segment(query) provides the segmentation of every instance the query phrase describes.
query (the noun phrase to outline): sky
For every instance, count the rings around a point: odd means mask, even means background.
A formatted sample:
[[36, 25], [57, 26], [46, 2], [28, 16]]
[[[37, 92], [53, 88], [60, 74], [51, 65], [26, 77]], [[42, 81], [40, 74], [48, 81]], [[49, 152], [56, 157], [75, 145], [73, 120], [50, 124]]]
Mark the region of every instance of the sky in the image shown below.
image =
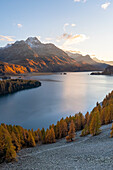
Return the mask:
[[99, 59], [104, 60], [113, 61], [113, 0], [0, 0], [0, 47], [6, 46], [9, 43], [13, 43], [18, 40], [24, 40], [30, 37], [38, 37], [39, 40], [44, 43], [53, 43], [60, 48], [67, 51], [76, 52], [80, 53], [84, 55], [88, 54]]

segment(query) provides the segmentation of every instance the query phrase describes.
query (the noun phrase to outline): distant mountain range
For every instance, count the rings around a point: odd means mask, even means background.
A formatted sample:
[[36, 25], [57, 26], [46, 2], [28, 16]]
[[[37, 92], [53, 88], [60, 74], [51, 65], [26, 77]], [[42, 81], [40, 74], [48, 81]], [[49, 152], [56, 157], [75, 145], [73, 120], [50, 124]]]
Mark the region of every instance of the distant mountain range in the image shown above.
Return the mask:
[[83, 56], [79, 54], [74, 54], [67, 52], [65, 52], [57, 47], [53, 44], [49, 43], [50, 44], [44, 44], [39, 41], [36, 37], [29, 37], [26, 41], [20, 40], [22, 41], [17, 41], [13, 44], [8, 44], [6, 47], [0, 48], [0, 74], [21, 74], [31, 72], [49, 72], [78, 71], [85, 71], [102, 70], [108, 66], [107, 64], [99, 63], [91, 59], [89, 55], [85, 56]]
[[68, 52], [66, 53], [72, 58], [76, 60], [76, 62], [77, 62], [81, 65], [91, 65], [92, 67], [96, 67], [98, 70], [98, 68], [103, 70], [104, 69], [106, 68], [107, 64], [103, 62], [104, 63], [98, 62], [97, 62], [94, 60], [88, 55], [84, 56], [80, 54], [75, 53], [75, 54]]
[[99, 63], [104, 63], [110, 65], [112, 65], [113, 67], [113, 61], [108, 61], [100, 60], [95, 57], [94, 56], [93, 60]]

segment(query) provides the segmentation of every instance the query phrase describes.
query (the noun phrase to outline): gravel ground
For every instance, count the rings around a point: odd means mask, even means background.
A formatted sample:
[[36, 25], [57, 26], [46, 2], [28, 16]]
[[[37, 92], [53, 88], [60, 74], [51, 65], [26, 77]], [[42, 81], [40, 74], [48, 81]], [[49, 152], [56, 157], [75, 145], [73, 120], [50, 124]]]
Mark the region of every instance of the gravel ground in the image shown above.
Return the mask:
[[37, 146], [33, 148], [28, 148], [21, 150], [18, 154], [18, 162], [8, 163], [9, 164], [4, 163], [0, 164], [0, 170], [52, 170], [82, 170], [113, 170], [113, 138], [110, 138], [110, 130], [111, 124], [107, 125], [101, 127], [102, 131], [99, 135], [93, 137], [89, 135], [86, 137], [79, 137], [79, 136], [81, 132], [77, 132], [76, 136], [76, 140], [73, 142], [67, 143], [64, 139], [60, 140], [53, 144], [52, 144]]

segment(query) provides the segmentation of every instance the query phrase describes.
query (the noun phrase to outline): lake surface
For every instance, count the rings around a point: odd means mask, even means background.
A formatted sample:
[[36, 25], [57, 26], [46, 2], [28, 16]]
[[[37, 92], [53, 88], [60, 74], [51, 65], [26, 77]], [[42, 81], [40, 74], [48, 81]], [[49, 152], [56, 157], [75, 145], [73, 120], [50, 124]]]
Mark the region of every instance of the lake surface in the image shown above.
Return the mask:
[[88, 111], [91, 111], [94, 106], [95, 106], [97, 101], [101, 102], [107, 94], [113, 90], [113, 76], [101, 76], [96, 75], [91, 76], [89, 72], [80, 72], [82, 73], [76, 72], [78, 73], [67, 73], [67, 75], [62, 75], [58, 74], [52, 75], [45, 75], [39, 76], [27, 77], [27, 79], [36, 79], [41, 81], [42, 85], [41, 87], [36, 88], [22, 91], [12, 94], [0, 97], [0, 123], [13, 124], [20, 125], [27, 129], [32, 128], [36, 129], [44, 127], [47, 128], [50, 124], [55, 123], [60, 119], [67, 116], [72, 115], [80, 111], [84, 114]]

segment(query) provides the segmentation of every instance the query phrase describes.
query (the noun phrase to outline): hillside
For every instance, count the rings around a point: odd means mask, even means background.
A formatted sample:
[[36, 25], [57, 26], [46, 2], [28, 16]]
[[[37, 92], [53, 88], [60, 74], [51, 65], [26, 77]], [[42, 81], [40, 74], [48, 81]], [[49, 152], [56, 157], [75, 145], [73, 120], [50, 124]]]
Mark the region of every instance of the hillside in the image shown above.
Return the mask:
[[107, 125], [105, 125], [101, 127], [102, 131], [100, 135], [92, 137], [90, 135], [81, 138], [79, 135], [80, 135], [81, 131], [77, 132], [75, 141], [71, 143], [66, 143], [65, 139], [60, 140], [53, 144], [45, 145], [37, 145], [36, 147], [32, 148], [28, 148], [21, 150], [18, 154], [18, 162], [14, 162], [7, 164], [6, 163], [0, 164], [0, 168], [1, 170], [8, 169], [15, 169], [17, 170], [24, 169], [66, 169], [66, 170], [70, 169], [74, 170], [75, 168], [78, 169], [89, 169], [94, 170], [92, 169], [101, 170], [99, 169], [106, 170], [106, 169], [111, 170], [113, 167], [113, 163], [112, 159], [113, 153], [113, 149], [112, 145], [113, 143], [113, 139], [108, 136], [110, 136], [110, 132], [111, 124]]
[[[0, 65], [0, 67], [1, 73], [5, 73], [14, 74], [32, 72], [50, 72], [69, 71], [83, 71], [104, 70], [102, 69], [106, 67], [106, 64], [100, 64], [95, 62], [88, 56], [83, 56], [79, 55], [79, 57], [73, 57], [71, 53], [71, 56], [62, 50], [58, 48], [53, 44], [49, 43], [50, 44], [44, 44], [39, 41], [36, 37], [30, 37], [26, 40], [16, 41], [14, 44], [10, 44], [3, 48], [0, 48], [0, 61], [3, 62], [1, 67]], [[7, 65], [7, 70], [6, 68]]]
[[0, 75], [11, 74], [19, 74], [28, 73], [28, 71], [26, 67], [19, 65], [13, 64], [9, 64], [5, 62], [1, 62], [0, 60]]

